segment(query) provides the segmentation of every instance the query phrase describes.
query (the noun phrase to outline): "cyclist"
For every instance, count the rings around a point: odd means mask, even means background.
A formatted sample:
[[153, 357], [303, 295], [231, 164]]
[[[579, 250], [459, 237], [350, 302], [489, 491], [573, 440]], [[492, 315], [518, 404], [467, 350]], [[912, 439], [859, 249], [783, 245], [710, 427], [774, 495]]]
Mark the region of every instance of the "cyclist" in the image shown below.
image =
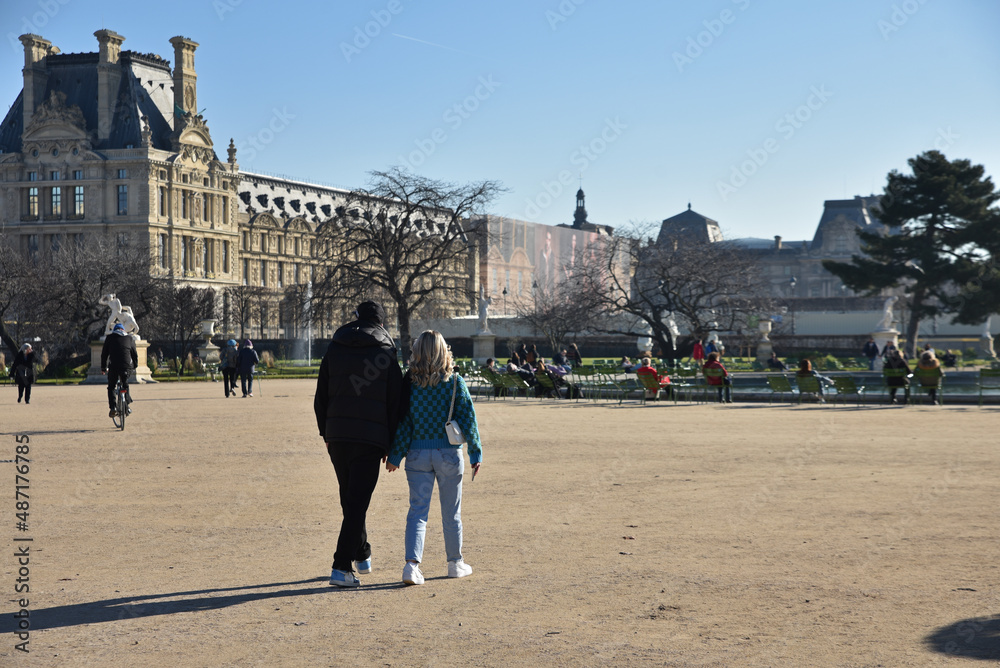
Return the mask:
[[[133, 337], [125, 332], [124, 326], [118, 322], [114, 327], [112, 333], [107, 336], [103, 345], [101, 356], [101, 364], [102, 374], [108, 374], [108, 397], [110, 409], [109, 417], [117, 417], [115, 388], [119, 379], [126, 392], [126, 403], [131, 405], [132, 401], [128, 386], [128, 379], [133, 370], [138, 367], [138, 355]], [[126, 412], [131, 412], [129, 407]]]

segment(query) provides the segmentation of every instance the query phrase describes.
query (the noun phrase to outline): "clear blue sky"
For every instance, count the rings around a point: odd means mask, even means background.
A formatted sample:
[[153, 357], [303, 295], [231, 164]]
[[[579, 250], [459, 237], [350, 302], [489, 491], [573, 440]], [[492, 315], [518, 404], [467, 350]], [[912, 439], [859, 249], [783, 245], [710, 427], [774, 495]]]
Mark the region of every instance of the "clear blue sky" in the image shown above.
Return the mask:
[[97, 51], [93, 32], [105, 26], [127, 37], [123, 48], [174, 58], [168, 39], [179, 33], [201, 43], [196, 55], [200, 102], [221, 157], [230, 137], [236, 138], [242, 168], [350, 187], [364, 185], [369, 171], [407, 162], [426, 176], [455, 181], [498, 179], [511, 191], [493, 205], [492, 212], [551, 224], [571, 222], [580, 171], [591, 221], [615, 226], [670, 217], [688, 206], [720, 222], [727, 237], [811, 238], [824, 201], [881, 191], [888, 170], [906, 168], [906, 159], [936, 146], [951, 158], [969, 158], [1000, 179], [1000, 39], [1000, 4], [993, 0], [681, 1], [511, 0], [501, 3], [396, 0], [274, 3], [257, 0], [208, 0], [161, 3], [72, 0], [4, 0], [0, 13], [5, 34], [0, 53], [0, 93], [9, 107], [21, 87], [22, 50], [15, 36], [31, 30], [67, 52]]

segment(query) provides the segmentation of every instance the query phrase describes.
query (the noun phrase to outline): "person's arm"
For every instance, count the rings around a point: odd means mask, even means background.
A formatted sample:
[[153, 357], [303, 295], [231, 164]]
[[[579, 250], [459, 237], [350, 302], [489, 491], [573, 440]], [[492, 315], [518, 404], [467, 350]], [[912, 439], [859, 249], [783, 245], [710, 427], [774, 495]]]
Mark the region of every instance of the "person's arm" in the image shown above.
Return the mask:
[[134, 369], [138, 370], [139, 364], [138, 359], [137, 350], [134, 339], [129, 339], [130, 346], [129, 351], [132, 362], [133, 368]]
[[316, 391], [314, 399], [314, 411], [317, 421], [320, 435], [326, 441], [325, 431], [328, 396], [328, 357], [324, 356], [319, 370]]
[[470, 462], [477, 471], [482, 461], [482, 447], [474, 405], [468, 389], [463, 379], [459, 376], [454, 418], [462, 429], [467, 441]]
[[392, 445], [386, 461], [386, 471], [392, 472], [398, 469], [403, 459], [409, 450], [412, 443], [413, 435], [413, 423], [411, 414], [408, 410], [400, 421], [396, 430]]
[[101, 370], [104, 374], [107, 370], [107, 364], [110, 350], [109, 347], [109, 343], [110, 339], [106, 338], [104, 343], [102, 347], [101, 358]]

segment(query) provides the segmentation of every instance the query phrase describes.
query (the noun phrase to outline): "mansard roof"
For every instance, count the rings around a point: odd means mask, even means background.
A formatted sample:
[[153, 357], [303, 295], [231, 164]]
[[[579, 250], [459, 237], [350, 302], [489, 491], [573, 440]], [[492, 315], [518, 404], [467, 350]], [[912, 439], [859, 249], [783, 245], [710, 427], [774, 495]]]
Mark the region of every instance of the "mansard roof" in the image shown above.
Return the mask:
[[724, 240], [718, 222], [692, 210], [688, 203], [688, 209], [679, 214], [663, 220], [657, 240], [657, 245], [667, 245], [674, 240], [680, 240], [699, 243], [717, 242]]
[[877, 216], [879, 197], [872, 195], [867, 197], [857, 196], [849, 200], [825, 200], [823, 213], [811, 244], [811, 249], [818, 250], [823, 249], [826, 236], [850, 230], [860, 229], [870, 232], [882, 231], [884, 227]]
[[[86, 131], [95, 138], [94, 150], [117, 149], [140, 145], [143, 115], [147, 118], [151, 132], [151, 146], [156, 149], [171, 150], [170, 136], [173, 125], [173, 90], [169, 61], [152, 54], [142, 54], [122, 50], [117, 65], [122, 70], [110, 136], [104, 141], [96, 142], [98, 118], [98, 53], [54, 54], [45, 57], [45, 68], [48, 75], [42, 100], [49, 100], [55, 92], [64, 95], [64, 103], [67, 108], [77, 107], [82, 112]], [[0, 152], [20, 152], [23, 132], [23, 90], [0, 125]]]

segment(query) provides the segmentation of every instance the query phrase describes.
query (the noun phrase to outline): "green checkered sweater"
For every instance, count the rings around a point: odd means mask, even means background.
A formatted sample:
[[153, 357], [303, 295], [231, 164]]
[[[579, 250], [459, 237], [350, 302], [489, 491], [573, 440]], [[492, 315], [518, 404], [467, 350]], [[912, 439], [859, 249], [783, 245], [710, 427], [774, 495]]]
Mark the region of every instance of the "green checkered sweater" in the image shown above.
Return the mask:
[[[409, 409], [399, 423], [387, 461], [397, 467], [410, 449], [461, 448], [450, 443], [445, 432], [444, 425], [448, 418], [454, 380], [450, 379], [425, 388], [415, 384], [409, 386], [410, 396]], [[453, 419], [461, 428], [467, 440], [470, 462], [474, 465], [482, 461], [481, 443], [472, 398], [462, 377], [455, 374], [458, 384]]]

